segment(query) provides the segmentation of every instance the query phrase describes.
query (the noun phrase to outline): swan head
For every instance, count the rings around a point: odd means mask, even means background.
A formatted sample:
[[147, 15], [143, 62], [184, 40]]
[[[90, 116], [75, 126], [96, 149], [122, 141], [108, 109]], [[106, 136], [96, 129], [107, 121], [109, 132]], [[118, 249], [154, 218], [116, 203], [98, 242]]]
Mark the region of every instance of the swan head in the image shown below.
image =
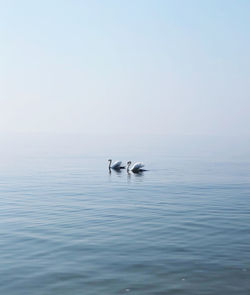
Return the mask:
[[127, 164], [128, 168], [131, 164], [131, 161], [128, 161]]
[[110, 159], [108, 159], [108, 162], [112, 162], [112, 160]]

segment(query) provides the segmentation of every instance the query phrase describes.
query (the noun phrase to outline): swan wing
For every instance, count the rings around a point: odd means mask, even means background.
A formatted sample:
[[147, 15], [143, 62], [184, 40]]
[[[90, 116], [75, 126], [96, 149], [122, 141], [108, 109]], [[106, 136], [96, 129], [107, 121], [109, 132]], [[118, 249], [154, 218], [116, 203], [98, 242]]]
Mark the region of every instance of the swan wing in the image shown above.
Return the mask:
[[138, 162], [134, 164], [131, 169], [133, 171], [134, 170], [138, 170], [144, 167], [144, 164], [142, 162]]
[[112, 166], [112, 168], [119, 168], [121, 166], [122, 162], [123, 161], [116, 161]]

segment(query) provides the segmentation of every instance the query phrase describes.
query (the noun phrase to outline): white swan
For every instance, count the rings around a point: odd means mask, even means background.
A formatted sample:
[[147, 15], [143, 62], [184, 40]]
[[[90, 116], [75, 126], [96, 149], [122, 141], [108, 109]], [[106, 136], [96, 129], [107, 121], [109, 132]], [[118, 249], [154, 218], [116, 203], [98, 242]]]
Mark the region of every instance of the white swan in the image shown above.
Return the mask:
[[111, 163], [112, 165], [112, 160], [111, 159], [107, 160], [109, 161], [109, 169], [114, 169], [118, 170], [121, 169], [125, 169], [125, 166], [120, 166], [122, 165], [122, 161], [116, 161], [112, 166]]
[[128, 161], [127, 164], [127, 170], [128, 172], [131, 171], [135, 173], [137, 173], [142, 172], [147, 170], [141, 168], [145, 167], [144, 166], [144, 164], [140, 162], [135, 163], [132, 167], [133, 168], [130, 168], [131, 164], [131, 161]]

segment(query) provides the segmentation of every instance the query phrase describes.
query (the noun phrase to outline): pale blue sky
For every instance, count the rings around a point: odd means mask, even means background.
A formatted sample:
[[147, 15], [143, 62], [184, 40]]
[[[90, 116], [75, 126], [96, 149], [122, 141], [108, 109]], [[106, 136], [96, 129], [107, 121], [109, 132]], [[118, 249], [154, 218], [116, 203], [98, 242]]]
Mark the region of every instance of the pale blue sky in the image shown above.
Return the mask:
[[250, 134], [250, 1], [245, 0], [233, 1], [224, 0], [142, 1], [82, 1], [78, 0], [58, 1], [52, 0], [34, 1], [0, 0], [0, 133], [32, 132], [61, 133], [82, 133], [99, 134], [112, 133], [127, 134], [131, 133], [148, 134], [196, 134], [211, 135]]

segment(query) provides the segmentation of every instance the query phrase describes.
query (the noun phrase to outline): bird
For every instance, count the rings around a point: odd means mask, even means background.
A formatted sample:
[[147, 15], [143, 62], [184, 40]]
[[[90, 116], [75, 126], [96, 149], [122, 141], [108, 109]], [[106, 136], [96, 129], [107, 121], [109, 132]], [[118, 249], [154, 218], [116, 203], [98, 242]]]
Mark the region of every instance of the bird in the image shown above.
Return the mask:
[[130, 167], [132, 163], [133, 162], [129, 161], [127, 163], [127, 170], [128, 172], [131, 171], [134, 173], [139, 173], [147, 170], [141, 168], [145, 167], [144, 166], [144, 164], [140, 162], [135, 163], [130, 170]]
[[107, 160], [109, 161], [109, 169], [115, 169], [116, 170], [125, 169], [125, 166], [122, 166], [122, 161], [117, 161], [113, 163], [115, 164], [111, 165], [112, 164], [112, 160], [111, 159]]

